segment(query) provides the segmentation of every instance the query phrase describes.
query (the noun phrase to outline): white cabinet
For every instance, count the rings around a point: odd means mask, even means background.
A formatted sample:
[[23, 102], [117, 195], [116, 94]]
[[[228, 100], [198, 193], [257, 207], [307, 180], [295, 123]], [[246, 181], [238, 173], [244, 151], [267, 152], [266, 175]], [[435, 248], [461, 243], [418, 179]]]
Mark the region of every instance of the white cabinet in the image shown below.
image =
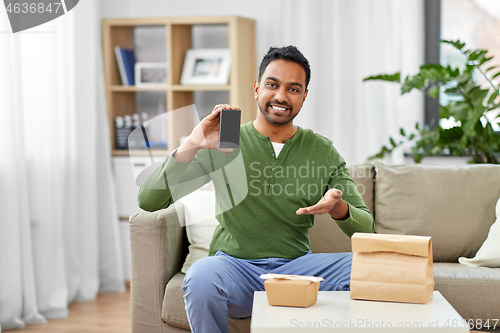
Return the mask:
[[[118, 205], [118, 213], [121, 219], [128, 219], [129, 216], [142, 210], [139, 207], [137, 203], [137, 195], [140, 187], [136, 184], [136, 177], [146, 168], [152, 164], [151, 158], [148, 156], [115, 156], [113, 159], [113, 167], [115, 175], [117, 201]], [[165, 159], [165, 156], [154, 156], [154, 163]]]
[[[136, 184], [136, 178], [144, 169], [152, 164], [150, 157], [144, 156], [115, 156], [113, 159], [113, 167], [115, 178], [115, 183], [119, 218], [120, 216], [119, 229], [122, 247], [122, 254], [124, 265], [124, 275], [126, 281], [130, 281], [131, 264], [130, 243], [130, 237], [128, 217], [133, 214], [142, 211], [137, 204], [137, 195], [139, 188]], [[163, 156], [154, 156], [154, 163], [166, 158]]]

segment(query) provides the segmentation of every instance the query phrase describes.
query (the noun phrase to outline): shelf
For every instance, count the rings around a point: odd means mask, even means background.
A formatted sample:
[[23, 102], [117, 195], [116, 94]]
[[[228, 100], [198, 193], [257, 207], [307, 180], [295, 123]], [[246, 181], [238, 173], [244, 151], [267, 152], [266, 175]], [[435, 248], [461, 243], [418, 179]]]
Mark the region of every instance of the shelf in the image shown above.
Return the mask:
[[[240, 122], [245, 123], [255, 118], [255, 105], [254, 94], [251, 88], [257, 74], [256, 58], [255, 20], [233, 16], [208, 16], [204, 17], [163, 17], [103, 19], [102, 25], [103, 65], [105, 81], [108, 116], [110, 128], [111, 150], [113, 156], [149, 156], [149, 150], [115, 150], [115, 130], [114, 125], [116, 117], [130, 115], [137, 113], [156, 111], [159, 96], [166, 99], [165, 111], [173, 111], [194, 104], [196, 92], [220, 92], [224, 99], [217, 102], [239, 105], [243, 111]], [[168, 69], [166, 83], [148, 86], [123, 86], [114, 48], [118, 46], [133, 50], [142, 35], [136, 33], [136, 27], [161, 27], [165, 32], [165, 49], [157, 50], [160, 54], [165, 54], [165, 60]], [[219, 25], [227, 27], [227, 32], [224, 36], [224, 43], [231, 51], [231, 65], [229, 83], [225, 85], [180, 85], [185, 56], [188, 49], [199, 47], [193, 39], [202, 31], [208, 36], [216, 36], [209, 25]], [[181, 138], [189, 135], [195, 126], [192, 112], [169, 112], [167, 133], [170, 150], [152, 150], [153, 156], [167, 156], [179, 145]]]
[[250, 21], [254, 21], [243, 17], [227, 16], [210, 16], [190, 17], [188, 16], [184, 17], [158, 17], [136, 18], [119, 18], [105, 19], [105, 23], [114, 26], [126, 26], [155, 25], [165, 25], [169, 24], [182, 25], [215, 24], [228, 24], [235, 23], [239, 20]]
[[114, 85], [110, 87], [110, 90], [114, 92], [129, 92], [148, 91], [163, 91], [168, 89], [168, 85], [137, 86], [130, 86]]
[[127, 92], [150, 91], [164, 91], [168, 90], [177, 91], [228, 91], [231, 89], [230, 85], [174, 85], [170, 86], [166, 85], [139, 86], [130, 86], [114, 85], [109, 88], [113, 92]]
[[[112, 151], [112, 155], [115, 156], [127, 156], [131, 155], [136, 156], [149, 156], [149, 151], [147, 150], [116, 150], [116, 149]], [[151, 152], [153, 156], [167, 156], [171, 154], [172, 150], [168, 149], [166, 150], [162, 150], [152, 149]]]
[[228, 91], [231, 89], [230, 85], [174, 85], [170, 88], [174, 91]]

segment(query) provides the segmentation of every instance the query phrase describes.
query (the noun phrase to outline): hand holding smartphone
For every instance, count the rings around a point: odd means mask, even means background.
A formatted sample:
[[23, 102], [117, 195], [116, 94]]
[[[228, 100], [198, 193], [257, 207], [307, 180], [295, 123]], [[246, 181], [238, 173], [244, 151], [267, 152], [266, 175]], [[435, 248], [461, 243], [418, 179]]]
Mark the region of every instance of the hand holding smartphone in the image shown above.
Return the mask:
[[239, 148], [240, 125], [241, 123], [241, 110], [234, 110], [222, 109], [220, 115], [219, 141], [219, 148], [226, 149], [232, 149]]

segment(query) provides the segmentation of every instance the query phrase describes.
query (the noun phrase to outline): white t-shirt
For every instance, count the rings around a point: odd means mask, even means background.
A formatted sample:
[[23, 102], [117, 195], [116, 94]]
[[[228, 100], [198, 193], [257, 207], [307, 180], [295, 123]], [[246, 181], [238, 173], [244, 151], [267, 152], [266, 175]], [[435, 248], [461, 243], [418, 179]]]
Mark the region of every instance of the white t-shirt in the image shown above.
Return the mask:
[[271, 142], [275, 151], [276, 159], [279, 155], [279, 154], [284, 146], [284, 143], [279, 143]]

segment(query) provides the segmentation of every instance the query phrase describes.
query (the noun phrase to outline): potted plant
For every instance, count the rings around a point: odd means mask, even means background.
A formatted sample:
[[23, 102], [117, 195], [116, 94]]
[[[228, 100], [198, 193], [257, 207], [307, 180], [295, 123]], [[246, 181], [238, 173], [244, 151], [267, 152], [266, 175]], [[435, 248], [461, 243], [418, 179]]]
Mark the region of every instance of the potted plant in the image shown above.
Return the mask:
[[[486, 57], [487, 50], [480, 49], [474, 50], [465, 50], [465, 44], [458, 41], [443, 40], [440, 42], [449, 44], [458, 50], [465, 58], [465, 68], [454, 68], [437, 64], [427, 64], [420, 67], [420, 71], [412, 76], [408, 76], [402, 82], [400, 72], [390, 75], [384, 74], [365, 78], [364, 81], [377, 80], [401, 83], [401, 94], [407, 93], [414, 89], [418, 89], [431, 98], [437, 99], [441, 90], [451, 99], [444, 105], [440, 104], [439, 120], [446, 119], [456, 124], [449, 128], [440, 127], [440, 121], [436, 124], [423, 126], [417, 123], [415, 127], [416, 133], [406, 134], [404, 129], [400, 128], [401, 140], [396, 140], [390, 136], [390, 147], [383, 146], [380, 152], [369, 159], [380, 158], [402, 144], [409, 141], [414, 143], [411, 152], [414, 157], [415, 162], [419, 163], [424, 156], [431, 156], [442, 155], [444, 150], [453, 156], [471, 156], [471, 163], [489, 163], [500, 164], [500, 134], [494, 131], [492, 124], [498, 125], [499, 116], [492, 111], [500, 107], [499, 86], [494, 79], [500, 76], [500, 72], [490, 75], [500, 66], [493, 66], [483, 69], [484, 65], [494, 57]], [[483, 77], [486, 84], [481, 84], [477, 82], [478, 77]]]

